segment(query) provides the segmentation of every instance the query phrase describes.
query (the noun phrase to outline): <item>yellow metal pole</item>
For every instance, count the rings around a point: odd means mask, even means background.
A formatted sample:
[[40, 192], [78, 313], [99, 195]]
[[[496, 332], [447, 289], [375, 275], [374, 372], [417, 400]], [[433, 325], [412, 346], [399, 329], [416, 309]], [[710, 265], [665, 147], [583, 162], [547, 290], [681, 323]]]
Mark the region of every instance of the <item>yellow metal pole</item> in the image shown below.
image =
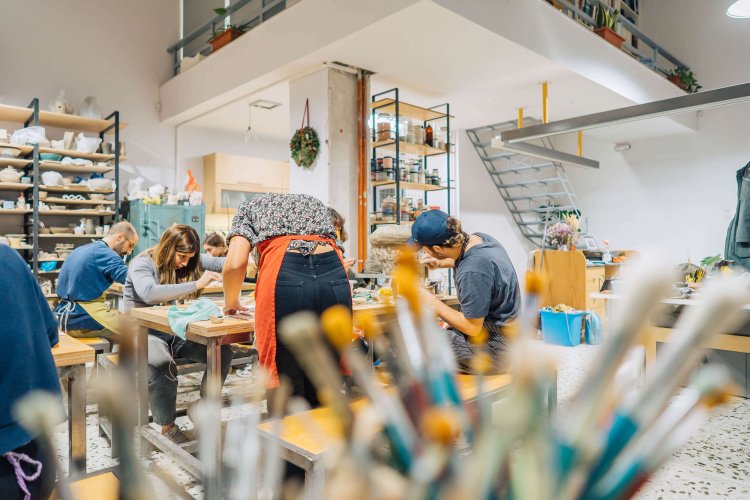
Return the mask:
[[578, 130], [578, 156], [581, 157], [583, 156], [583, 137], [582, 130]]
[[518, 108], [518, 129], [523, 128], [523, 121], [524, 115], [523, 108]]
[[543, 123], [548, 123], [549, 119], [548, 98], [548, 82], [542, 82], [542, 97], [543, 103], [542, 101], [543, 113]]

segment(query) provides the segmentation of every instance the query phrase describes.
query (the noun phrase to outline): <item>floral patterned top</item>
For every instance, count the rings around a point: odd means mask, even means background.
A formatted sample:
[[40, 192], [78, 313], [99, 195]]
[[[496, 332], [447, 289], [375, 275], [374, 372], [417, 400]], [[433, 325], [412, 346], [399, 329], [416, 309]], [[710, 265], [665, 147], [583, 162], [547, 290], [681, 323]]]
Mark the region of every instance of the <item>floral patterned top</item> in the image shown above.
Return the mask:
[[[335, 232], [328, 209], [325, 204], [313, 196], [304, 194], [288, 194], [266, 193], [244, 202], [240, 205], [233, 220], [231, 230], [227, 236], [227, 241], [238, 235], [247, 239], [254, 248], [264, 241], [277, 236], [294, 235], [319, 235], [337, 241]], [[305, 255], [311, 254], [319, 243], [300, 240], [293, 240], [287, 250], [296, 250]]]

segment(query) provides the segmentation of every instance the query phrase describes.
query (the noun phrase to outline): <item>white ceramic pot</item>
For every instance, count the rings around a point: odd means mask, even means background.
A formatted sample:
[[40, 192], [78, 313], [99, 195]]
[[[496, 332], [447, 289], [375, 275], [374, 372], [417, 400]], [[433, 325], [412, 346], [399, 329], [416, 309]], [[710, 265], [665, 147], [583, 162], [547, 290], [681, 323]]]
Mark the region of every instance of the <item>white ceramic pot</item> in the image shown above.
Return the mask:
[[0, 182], [19, 182], [22, 176], [22, 172], [19, 171], [14, 168], [10, 166], [0, 171]]
[[101, 142], [101, 138], [93, 138], [84, 136], [83, 133], [80, 133], [77, 140], [76, 151], [86, 153], [94, 153], [98, 148]]
[[47, 171], [42, 174], [42, 181], [45, 186], [58, 186], [63, 184], [63, 176], [59, 172], [53, 171]]

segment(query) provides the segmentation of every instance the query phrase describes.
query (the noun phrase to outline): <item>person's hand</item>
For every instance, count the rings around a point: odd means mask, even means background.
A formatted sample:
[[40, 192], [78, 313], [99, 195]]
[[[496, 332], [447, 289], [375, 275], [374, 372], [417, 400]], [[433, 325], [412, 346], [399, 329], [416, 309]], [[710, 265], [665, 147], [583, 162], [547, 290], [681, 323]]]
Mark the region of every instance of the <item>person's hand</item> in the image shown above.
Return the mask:
[[211, 283], [215, 281], [222, 282], [222, 275], [219, 273], [206, 270], [202, 275], [196, 282], [197, 289], [203, 289]]
[[250, 312], [250, 309], [241, 305], [239, 300], [231, 301], [225, 302], [223, 309], [223, 314], [231, 316], [240, 313], [246, 313]]
[[343, 264], [344, 262], [344, 267], [348, 270], [352, 268], [356, 263], [356, 259], [352, 258], [346, 258], [348, 259], [344, 259]]
[[443, 268], [449, 268], [454, 267], [455, 261], [449, 258], [443, 259], [439, 259], [432, 257], [428, 256], [420, 260], [420, 264], [424, 265], [427, 269], [432, 270]]

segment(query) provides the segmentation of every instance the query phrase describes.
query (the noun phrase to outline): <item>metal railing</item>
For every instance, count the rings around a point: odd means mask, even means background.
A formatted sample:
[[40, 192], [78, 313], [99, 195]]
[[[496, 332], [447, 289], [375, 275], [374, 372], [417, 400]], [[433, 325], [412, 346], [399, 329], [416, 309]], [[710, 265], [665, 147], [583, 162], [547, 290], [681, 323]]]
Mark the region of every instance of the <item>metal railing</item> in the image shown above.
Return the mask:
[[[240, 23], [233, 23], [244, 32], [249, 31], [287, 8], [288, 0], [236, 0], [230, 6], [226, 7], [226, 14], [218, 14], [193, 30], [167, 49], [167, 52], [173, 55], [173, 69], [175, 76], [179, 73], [183, 58], [194, 56], [198, 54], [208, 55], [212, 51], [208, 41], [218, 26], [223, 26], [232, 15], [238, 16], [244, 14], [252, 8], [257, 8], [257, 12], [252, 12], [250, 18]], [[189, 44], [204, 37], [205, 42], [199, 46], [190, 48]], [[246, 6], [250, 8], [242, 12]]]
[[[649, 68], [665, 76], [669, 75], [672, 69], [689, 69], [689, 67], [651, 39], [629, 20], [620, 14], [617, 23], [617, 33], [621, 36], [624, 29], [632, 34], [637, 40], [637, 47], [633, 46], [630, 40], [626, 40], [622, 47], [624, 51]], [[568, 0], [556, 0], [556, 2], [563, 7], [563, 12], [570, 15], [574, 20], [591, 29], [597, 28], [596, 20], [577, 6], [577, 2], [572, 2]], [[613, 9], [600, 1], [597, 1], [598, 7], [602, 7], [612, 11]]]

